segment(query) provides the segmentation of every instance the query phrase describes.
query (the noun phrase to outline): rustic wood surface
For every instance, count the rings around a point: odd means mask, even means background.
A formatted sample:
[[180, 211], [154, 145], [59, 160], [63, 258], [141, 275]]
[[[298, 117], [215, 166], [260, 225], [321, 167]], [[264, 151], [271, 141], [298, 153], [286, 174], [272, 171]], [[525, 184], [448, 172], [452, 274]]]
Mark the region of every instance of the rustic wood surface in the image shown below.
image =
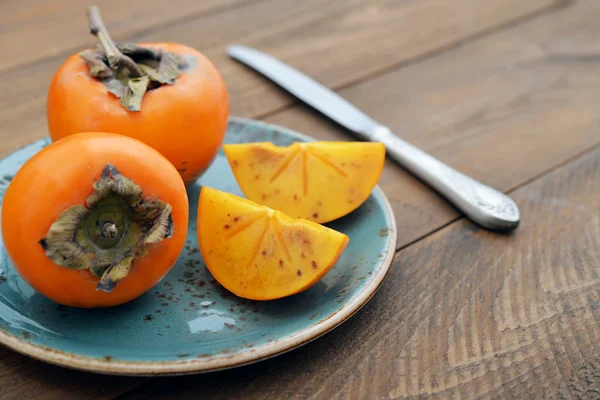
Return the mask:
[[[267, 0], [179, 22], [157, 26], [156, 30], [147, 31], [123, 38], [136, 41], [176, 41], [200, 49], [216, 64], [225, 79], [230, 93], [232, 114], [257, 118], [273, 113], [294, 102], [289, 96], [228, 58], [223, 51], [228, 43], [241, 43], [260, 48], [292, 63], [331, 87], [343, 87], [386, 71], [398, 65], [455, 44], [535, 13], [542, 13], [565, 4], [559, 0], [528, 0], [525, 6], [521, 0], [469, 0], [454, 2], [446, 0], [407, 1], [359, 0]], [[45, 101], [47, 87], [58, 66], [78, 49], [66, 48], [64, 52], [52, 58], [42, 58], [38, 62], [11, 69], [0, 75], [0, 154], [4, 154], [25, 142], [29, 142], [46, 135]], [[87, 43], [93, 43], [83, 25], [78, 35]], [[444, 18], [431, 16], [438, 8], [443, 10]], [[85, 22], [85, 8], [82, 4], [80, 18]], [[60, 31], [62, 25], [59, 20], [55, 28]], [[191, 3], [204, 3], [187, 0]]]
[[[202, 50], [221, 70], [231, 94], [232, 114], [263, 119], [324, 139], [350, 140], [347, 132], [302, 105], [258, 75], [224, 56], [224, 47], [230, 43], [242, 43], [267, 51], [317, 78], [415, 144], [469, 175], [511, 194], [522, 210], [523, 224], [513, 235], [497, 235], [478, 229], [424, 185], [390, 161], [380, 182], [392, 205], [398, 222], [398, 253], [387, 280], [374, 298], [356, 315], [333, 332], [293, 352], [251, 366], [200, 376], [149, 379], [100, 376], [51, 366], [0, 348], [0, 398], [80, 399], [93, 398], [271, 398], [360, 399], [429, 396], [457, 398], [600, 397], [600, 332], [598, 304], [600, 293], [600, 118], [597, 96], [600, 91], [599, 2], [591, 0], [462, 0], [332, 0], [284, 0], [170, 1], [148, 0], [127, 2], [98, 2], [114, 37], [119, 40], [181, 42]], [[13, 0], [0, 3], [0, 140], [0, 155], [46, 135], [45, 93], [53, 73], [65, 57], [94, 42], [86, 33], [85, 2], [70, 1]]]

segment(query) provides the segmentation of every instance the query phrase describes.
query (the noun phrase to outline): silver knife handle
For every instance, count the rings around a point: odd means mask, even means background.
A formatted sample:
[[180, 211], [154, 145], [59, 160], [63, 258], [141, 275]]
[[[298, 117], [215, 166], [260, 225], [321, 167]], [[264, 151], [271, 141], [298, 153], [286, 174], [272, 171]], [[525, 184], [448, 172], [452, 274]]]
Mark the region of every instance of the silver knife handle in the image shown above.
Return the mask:
[[386, 127], [381, 125], [375, 125], [373, 130], [367, 134], [371, 140], [383, 142], [386, 146], [389, 156], [426, 183], [434, 188], [476, 223], [488, 229], [507, 231], [514, 229], [519, 225], [520, 217], [517, 205], [506, 195], [488, 186], [484, 185], [446, 165], [433, 157], [398, 137]]

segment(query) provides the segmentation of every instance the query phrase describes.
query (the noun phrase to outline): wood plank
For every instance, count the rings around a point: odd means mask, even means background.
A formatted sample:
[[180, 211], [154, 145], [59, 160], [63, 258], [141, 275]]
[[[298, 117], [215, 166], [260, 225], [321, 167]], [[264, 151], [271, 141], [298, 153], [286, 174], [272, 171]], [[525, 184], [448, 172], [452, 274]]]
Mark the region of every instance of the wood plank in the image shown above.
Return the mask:
[[41, 399], [47, 400], [84, 399], [99, 399], [113, 398], [128, 389], [144, 381], [145, 379], [125, 377], [115, 377], [93, 374], [61, 368], [26, 357], [8, 349], [0, 346], [0, 397], [4, 400], [21, 400], [25, 398], [29, 400]]
[[[219, 48], [208, 55], [212, 58], [217, 53], [224, 59], [224, 47], [228, 43], [257, 32], [261, 35], [281, 35], [288, 28], [311, 21], [321, 16], [339, 12], [344, 8], [364, 0], [353, 0], [352, 4], [345, 0], [330, 1], [322, 5], [320, 0], [308, 0], [300, 2], [293, 0], [270, 0], [266, 2], [254, 4], [246, 8], [235, 8], [226, 13], [218, 13], [199, 19], [195, 19], [176, 27], [164, 27], [155, 32], [129, 37], [128, 40], [139, 42], [168, 41], [180, 42], [201, 49], [206, 47]], [[22, 70], [16, 70], [0, 74], [0, 120], [6, 123], [0, 129], [0, 154], [4, 154], [38, 138], [47, 136], [45, 111], [46, 107], [46, 91], [54, 73], [70, 52], [62, 56]], [[239, 69], [238, 73], [244, 70], [232, 61], [225, 62]]]
[[86, 11], [88, 5], [97, 4], [101, 9], [103, 18], [114, 39], [119, 40], [154, 27], [179, 23], [181, 19], [200, 18], [212, 13], [221, 12], [232, 7], [243, 7], [245, 3], [250, 3], [258, 0], [205, 0], [201, 1], [187, 0], [153, 1], [132, 0], [125, 2], [114, 0], [95, 1], [63, 0], [49, 2], [42, 0], [10, 0], [0, 2], [0, 46], [3, 56], [0, 60], [0, 72], [14, 67], [63, 54], [70, 54], [95, 44], [95, 38], [88, 33]]
[[[294, 64], [332, 87], [343, 86], [411, 59], [422, 56], [527, 15], [560, 4], [564, 4], [565, 0], [532, 0], [525, 3], [519, 0], [503, 0], [450, 2], [445, 0], [405, 1], [379, 0], [375, 1], [355, 0], [319, 1], [269, 0], [238, 9], [194, 19], [174, 27], [165, 27], [147, 34], [135, 35], [129, 38], [138, 41], [178, 41], [203, 50], [216, 64], [223, 74], [230, 91], [232, 114], [256, 117], [272, 111], [292, 102], [291, 98], [228, 58], [224, 53], [225, 46], [232, 42], [240, 42], [261, 48]], [[52, 76], [65, 56], [0, 75], [0, 154], [4, 154], [15, 147], [46, 135], [45, 105], [47, 88]]]
[[[404, 174], [400, 172], [399, 176], [403, 179], [402, 184], [403, 191], [395, 192], [394, 196], [398, 196], [399, 203], [398, 201], [399, 206], [395, 205], [397, 210], [404, 206], [405, 200], [404, 202], [403, 196], [413, 196], [413, 194], [404, 192], [406, 189], [411, 190], [411, 187], [414, 193], [423, 193], [426, 197], [429, 196], [430, 201], [439, 203], [441, 211], [439, 212], [452, 212], [450, 208], [446, 206], [443, 202], [430, 192], [422, 188], [419, 183], [408, 177]], [[256, 376], [271, 364], [268, 364], [264, 368], [261, 363], [257, 367], [250, 369], [246, 368], [241, 371], [246, 371], [249, 377]], [[439, 226], [439, 219], [436, 220], [437, 217], [430, 213], [431, 214], [425, 215], [426, 218], [431, 219], [433, 218], [434, 223], [430, 226]], [[218, 388], [223, 384], [222, 382], [217, 380], [214, 386]], [[311, 391], [308, 387], [305, 393], [307, 394]], [[422, 204], [416, 203], [416, 206], [419, 207], [423, 206]], [[437, 208], [432, 206], [431, 209], [435, 209], [436, 213], [438, 210]], [[287, 378], [288, 381], [293, 380], [291, 376]], [[287, 393], [289, 394], [295, 393], [291, 391]], [[211, 386], [208, 382], [207, 385], [209, 387]], [[515, 42], [511, 42], [513, 46]], [[428, 211], [426, 207], [424, 211]], [[285, 368], [285, 360], [283, 364]], [[333, 131], [336, 132], [339, 134], [339, 131]], [[22, 138], [17, 139], [22, 141]], [[406, 226], [406, 221], [404, 221], [405, 226]], [[333, 369], [333, 366], [328, 367]], [[342, 348], [340, 351], [344, 351]], [[403, 182], [407, 181], [408, 183]], [[394, 179], [398, 179], [397, 177]]]
[[465, 220], [453, 224], [400, 252], [381, 290], [356, 316], [339, 328], [317, 341], [293, 352], [254, 366], [202, 376], [156, 379], [124, 395], [121, 399], [186, 398], [270, 399], [291, 398], [333, 399], [396, 398], [424, 396], [444, 398], [546, 398], [556, 392], [564, 398], [579, 397], [585, 389], [591, 397], [597, 397], [600, 329], [600, 252], [600, 146], [585, 156], [512, 193], [526, 217], [523, 224], [513, 235], [498, 235], [477, 228]]
[[[179, 398], [338, 398], [390, 398], [432, 393], [443, 396], [493, 395], [499, 397], [530, 397], [555, 391], [568, 392], [587, 384], [586, 377], [594, 375], [599, 355], [592, 345], [600, 332], [594, 323], [597, 294], [590, 295], [589, 305], [576, 307], [581, 292], [598, 288], [597, 281], [589, 277], [599, 266], [598, 202], [600, 198], [600, 150], [512, 194], [522, 210], [524, 222], [514, 235], [495, 235], [481, 231], [466, 221], [455, 224], [401, 251], [379, 294], [355, 317], [323, 338], [289, 354], [253, 366], [194, 378], [159, 379], [127, 394], [124, 399], [169, 395]], [[541, 50], [548, 44], [573, 38], [584, 41], [596, 37], [593, 18], [597, 5], [581, 2], [574, 7], [487, 38], [399, 71], [344, 91], [345, 96], [394, 128], [406, 127], [405, 136], [434, 153], [449, 145], [449, 150], [436, 154], [446, 161], [457, 163], [472, 152], [484, 152], [469, 172], [481, 180], [492, 180], [508, 189], [515, 186], [551, 167], [598, 143], [599, 120], [593, 108], [599, 77], [594, 60], [573, 58], [547, 58]], [[436, 228], [453, 217], [442, 220], [433, 213], [439, 210], [421, 201], [429, 192], [403, 174], [384, 178], [399, 218], [400, 233], [410, 240], [409, 231], [422, 229], [417, 223]], [[344, 133], [300, 106], [268, 120], [295, 127], [324, 139], [344, 139]], [[468, 141], [463, 151], [444, 131]], [[415, 103], [398, 100], [402, 95]], [[377, 102], [369, 94], [378, 92]], [[537, 388], [544, 393], [527, 392]]]
[[[570, 43], [572, 47], [595, 40], [600, 34], [600, 30], [590, 16], [600, 11], [600, 4], [596, 2], [582, 2], [533, 21], [465, 45], [461, 47], [342, 90], [340, 94], [378, 120], [386, 124], [406, 139], [459, 170], [485, 183], [504, 191], [508, 191], [600, 142], [598, 131], [600, 116], [596, 111], [595, 99], [600, 89], [600, 77], [597, 59], [568, 55], [561, 57], [546, 54], [545, 49], [560, 43]], [[398, 229], [398, 245], [402, 246], [417, 239], [457, 218], [457, 212], [436, 194], [392, 163], [388, 161], [380, 182], [396, 213]], [[289, 127], [325, 140], [351, 140], [353, 136], [304, 106], [296, 106], [265, 119], [270, 122]]]
[[[331, 88], [343, 87], [397, 66], [401, 63], [439, 51], [468, 38], [499, 27], [522, 17], [565, 4], [565, 0], [550, 1], [538, 0], [525, 3], [513, 1], [466, 1], [456, 2], [444, 0], [412, 1], [369, 0], [360, 2], [359, 6], [346, 9], [334, 15], [323, 17], [286, 31], [285, 36], [251, 37], [238, 38], [239, 42], [262, 50], [298, 68]], [[239, 115], [255, 117], [271, 113], [286, 104], [290, 104], [290, 98], [272, 85], [264, 85], [264, 79], [254, 74], [235, 73], [240, 67], [220, 58], [226, 57], [218, 48], [214, 58], [228, 78], [228, 86], [233, 93], [232, 112]]]

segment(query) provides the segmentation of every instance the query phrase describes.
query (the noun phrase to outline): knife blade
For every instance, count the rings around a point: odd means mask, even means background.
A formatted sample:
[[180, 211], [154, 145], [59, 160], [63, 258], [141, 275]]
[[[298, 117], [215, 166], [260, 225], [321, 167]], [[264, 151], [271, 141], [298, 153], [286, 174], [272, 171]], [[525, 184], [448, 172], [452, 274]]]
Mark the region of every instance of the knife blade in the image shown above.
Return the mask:
[[245, 46], [233, 45], [227, 48], [228, 55], [252, 68], [270, 79], [288, 92], [365, 140], [384, 142], [389, 156], [424, 182], [437, 191], [473, 221], [486, 229], [502, 231], [514, 230], [520, 223], [520, 215], [518, 207], [510, 197], [455, 170], [397, 136], [386, 126], [377, 122], [333, 91], [285, 63], [267, 54]]

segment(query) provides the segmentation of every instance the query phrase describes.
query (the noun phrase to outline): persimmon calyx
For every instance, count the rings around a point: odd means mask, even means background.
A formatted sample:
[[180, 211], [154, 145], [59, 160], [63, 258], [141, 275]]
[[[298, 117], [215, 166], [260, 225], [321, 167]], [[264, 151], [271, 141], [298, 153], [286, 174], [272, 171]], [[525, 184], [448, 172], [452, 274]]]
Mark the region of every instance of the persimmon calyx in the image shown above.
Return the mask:
[[141, 102], [145, 93], [160, 86], [174, 84], [182, 71], [188, 67], [188, 61], [172, 53], [160, 50], [139, 47], [133, 44], [119, 44], [115, 46], [124, 54], [132, 59], [141, 72], [141, 76], [134, 76], [127, 67], [119, 67], [115, 70], [111, 69], [107, 55], [100, 44], [93, 49], [88, 49], [79, 53], [80, 57], [84, 59], [89, 68], [91, 76], [100, 80], [109, 92], [119, 98], [122, 106], [130, 111], [136, 112], [141, 110]]
[[46, 237], [39, 241], [47, 256], [58, 265], [73, 270], [82, 270], [89, 269], [92, 274], [99, 279], [96, 289], [111, 292], [118, 282], [127, 276], [135, 258], [146, 256], [148, 245], [160, 242], [172, 236], [173, 230], [172, 209], [171, 205], [160, 200], [143, 197], [141, 188], [130, 179], [124, 176], [112, 165], [105, 165], [99, 179], [93, 186], [94, 191], [86, 200], [86, 204], [73, 206], [64, 211], [51, 226]]
[[93, 49], [84, 50], [79, 54], [86, 62], [90, 70], [90, 75], [97, 78], [104, 84], [108, 91], [118, 97], [122, 106], [130, 111], [136, 112], [141, 110], [141, 102], [146, 91], [151, 90], [166, 84], [174, 84], [183, 69], [187, 68], [187, 63], [185, 59], [169, 52], [157, 49], [139, 47], [134, 44], [126, 44], [118, 45], [113, 42], [100, 16], [99, 9], [95, 6], [91, 6], [88, 10], [90, 32], [99, 39], [100, 44]]

